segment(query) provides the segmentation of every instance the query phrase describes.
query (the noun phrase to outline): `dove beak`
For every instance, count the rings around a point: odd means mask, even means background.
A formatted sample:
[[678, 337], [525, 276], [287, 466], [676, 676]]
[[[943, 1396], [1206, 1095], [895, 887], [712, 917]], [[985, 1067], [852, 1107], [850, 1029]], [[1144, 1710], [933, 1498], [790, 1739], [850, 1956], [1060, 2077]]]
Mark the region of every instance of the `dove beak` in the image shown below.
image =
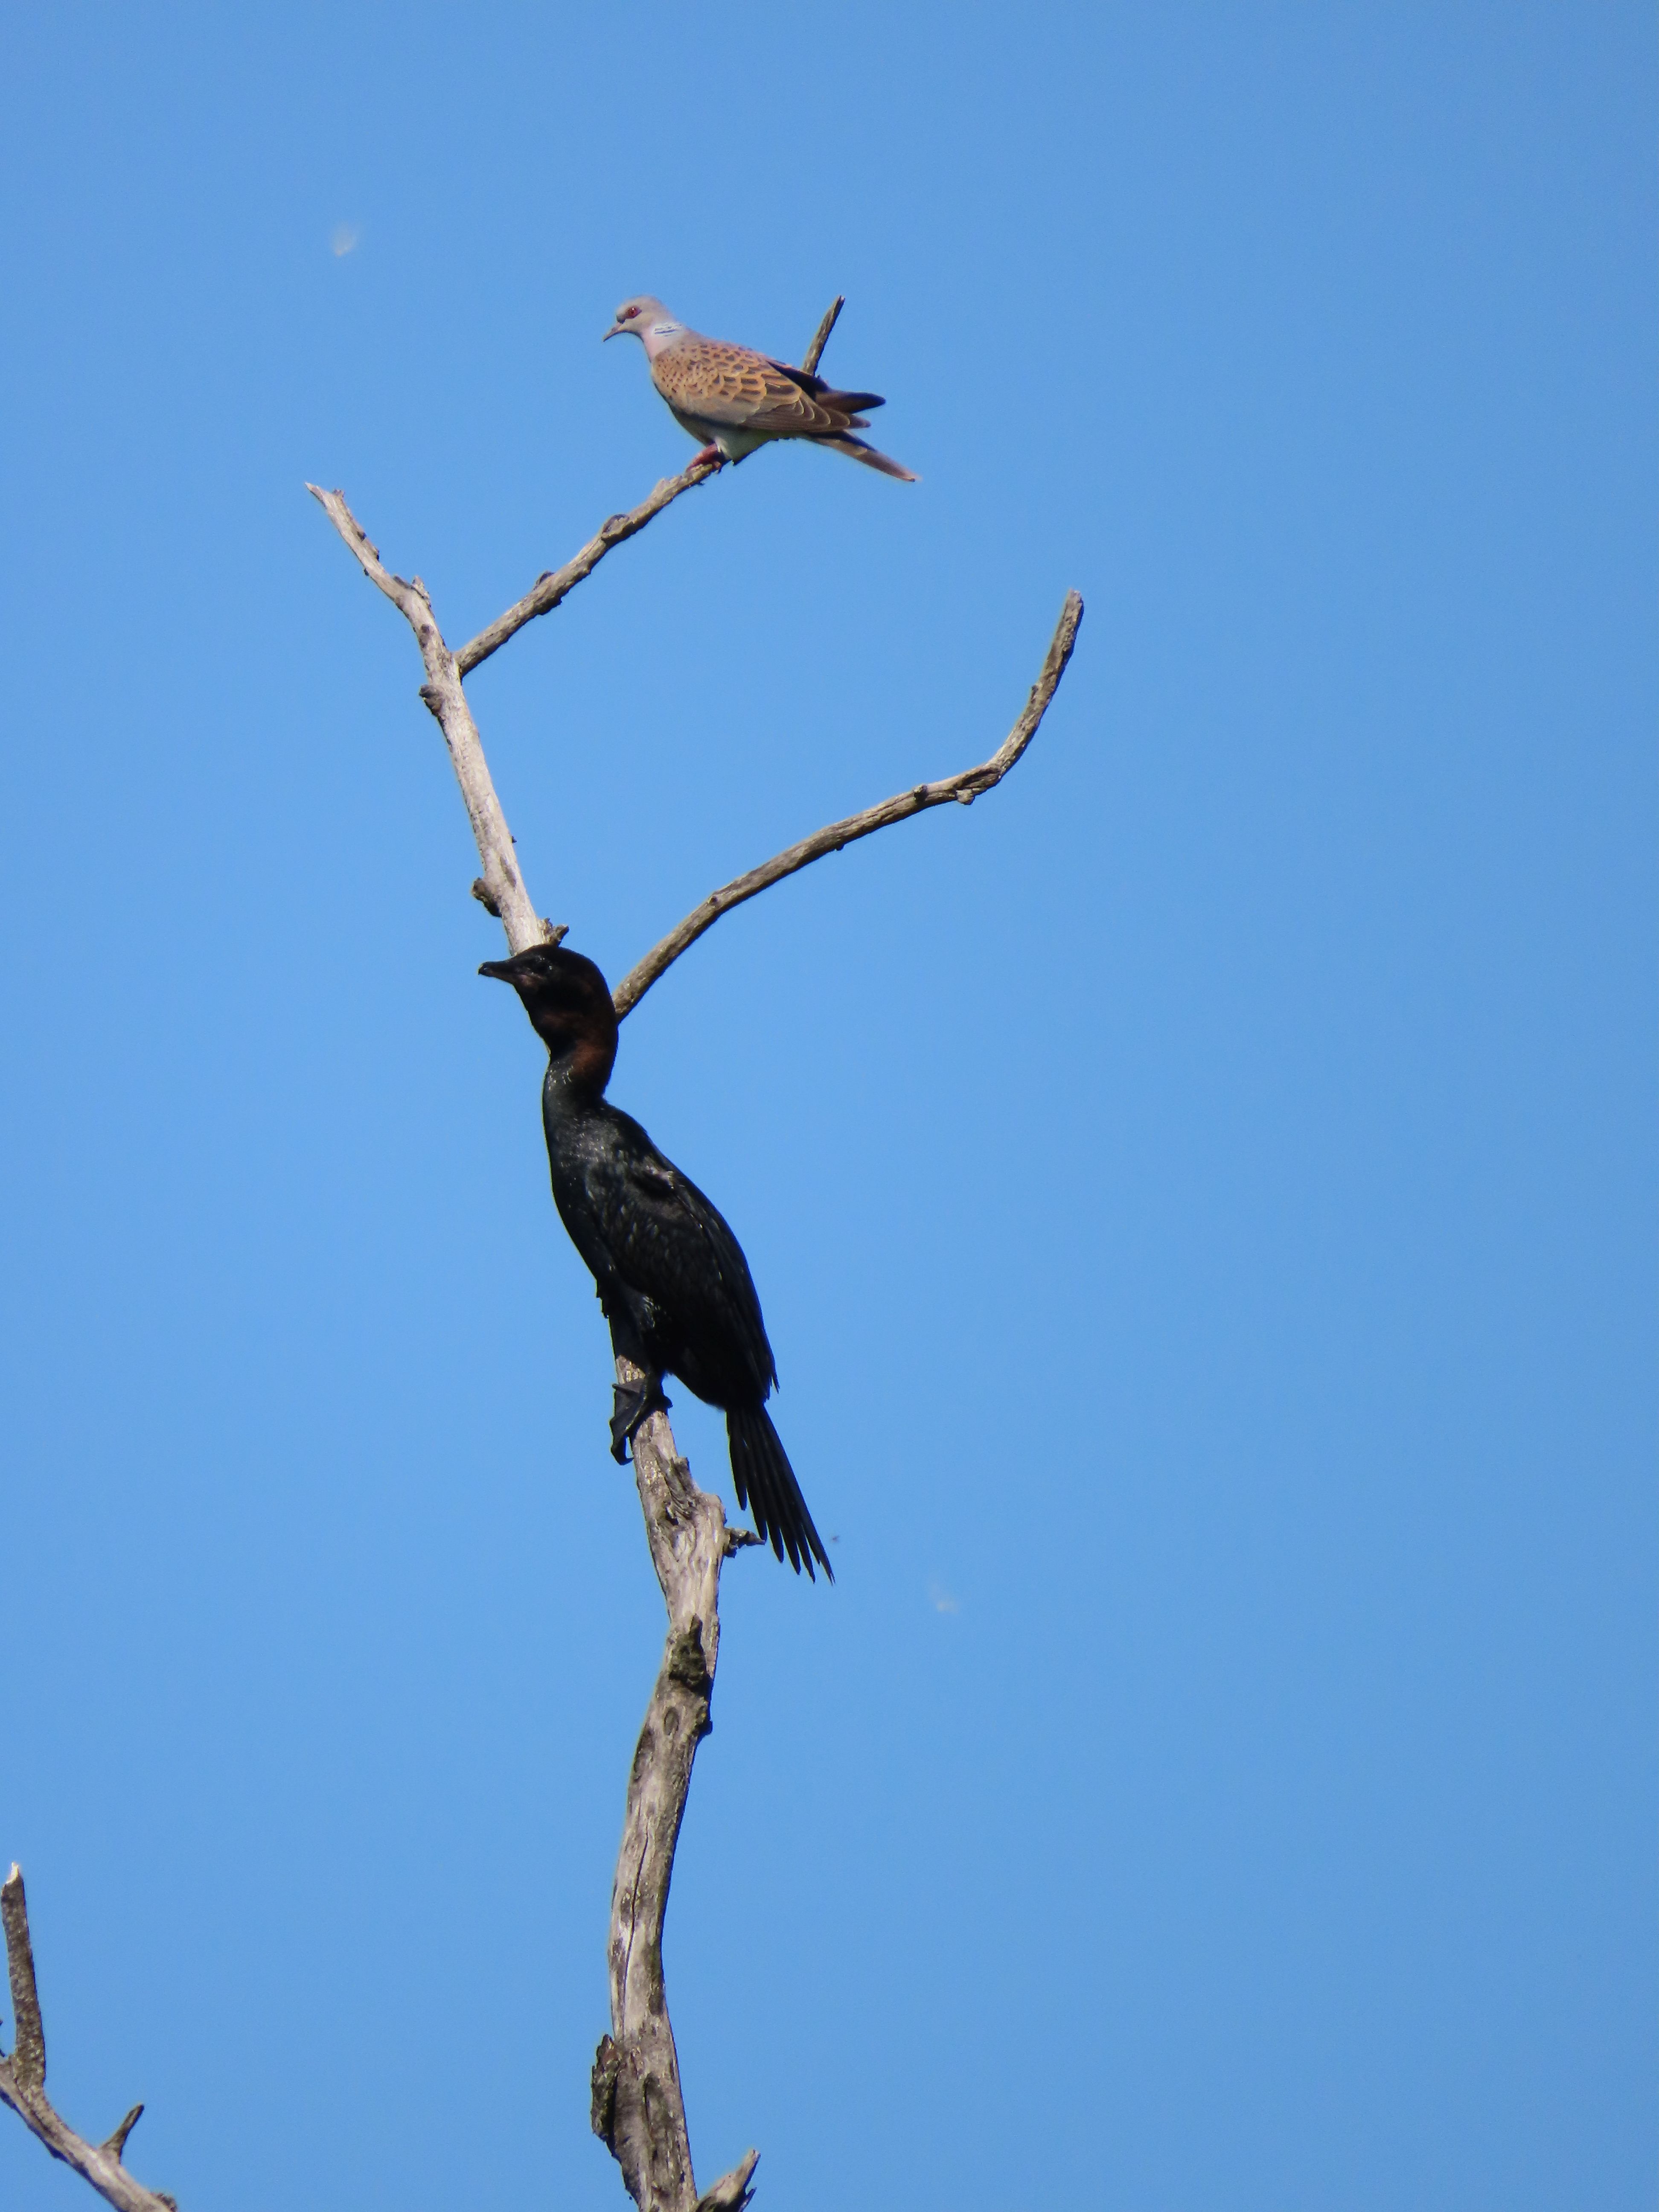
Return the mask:
[[602, 335], [602, 343], [623, 332], [627, 326], [620, 323], [613, 322], [613, 325]]

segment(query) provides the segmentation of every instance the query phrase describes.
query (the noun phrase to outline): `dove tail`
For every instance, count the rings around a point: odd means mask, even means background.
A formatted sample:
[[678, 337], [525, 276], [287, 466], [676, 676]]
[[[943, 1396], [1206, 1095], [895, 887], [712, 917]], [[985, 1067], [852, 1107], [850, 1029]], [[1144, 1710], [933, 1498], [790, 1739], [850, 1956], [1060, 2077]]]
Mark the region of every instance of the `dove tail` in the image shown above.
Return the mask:
[[842, 391], [830, 386], [825, 380], [815, 374], [782, 362], [775, 362], [771, 364], [824, 408], [849, 416], [884, 405], [884, 397], [870, 392]]
[[825, 389], [813, 395], [822, 405], [850, 416], [882, 407], [885, 403], [882, 396], [868, 392]]
[[817, 1560], [833, 1583], [833, 1571], [784, 1449], [763, 1405], [727, 1408], [726, 1419], [732, 1469], [739, 1504], [751, 1508], [757, 1531], [781, 1560], [787, 1550], [791, 1566], [799, 1573], [804, 1565], [809, 1578], [816, 1579], [813, 1561]]
[[861, 439], [844, 433], [819, 436], [814, 441], [856, 460], [896, 479], [908, 483], [920, 481], [915, 474]]

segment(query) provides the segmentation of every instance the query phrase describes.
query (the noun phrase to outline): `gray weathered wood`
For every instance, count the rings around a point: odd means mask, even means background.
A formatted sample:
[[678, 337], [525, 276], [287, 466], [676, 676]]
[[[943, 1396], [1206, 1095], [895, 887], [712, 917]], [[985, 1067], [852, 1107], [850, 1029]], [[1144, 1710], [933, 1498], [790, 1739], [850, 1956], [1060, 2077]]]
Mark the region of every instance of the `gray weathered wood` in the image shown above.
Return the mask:
[[378, 550], [352, 513], [342, 492], [307, 484], [368, 577], [404, 615], [415, 634], [428, 677], [420, 694], [442, 729], [475, 836], [490, 908], [501, 921], [514, 953], [548, 939], [550, 928], [535, 912], [520, 872], [510, 834], [492, 781], [455, 657], [445, 643], [424, 585], [417, 575], [410, 582], [388, 572]]
[[15, 2029], [14, 2048], [9, 2056], [0, 2057], [0, 2101], [9, 2106], [53, 2155], [81, 2174], [118, 2212], [178, 2212], [173, 2197], [147, 2190], [120, 2163], [126, 2140], [143, 2107], [135, 2106], [105, 2142], [94, 2145], [78, 2136], [55, 2111], [46, 2096], [46, 2047], [22, 1875], [15, 1863], [0, 1890], [0, 1922], [3, 1926]]
[[[698, 1489], [676, 1449], [667, 1417], [659, 1410], [643, 1423], [633, 1439], [634, 1467], [653, 1565], [669, 1615], [666, 1644], [631, 1765], [611, 1904], [608, 1945], [611, 2023], [596, 2057], [593, 2083], [593, 2127], [614, 2153], [640, 2212], [694, 2212], [698, 2200], [662, 1966], [662, 1938], [674, 1857], [697, 1747], [710, 1729], [710, 1705], [719, 1650], [719, 1582], [723, 1561], [751, 1536], [726, 1528], [721, 1499]], [[627, 1360], [617, 1359], [617, 1382], [635, 1389], [647, 1379]]]
[[802, 367], [810, 374], [816, 374], [825, 347], [845, 304], [845, 295], [837, 295], [822, 319], [803, 358]]
[[455, 657], [459, 673], [464, 677], [501, 647], [526, 623], [554, 610], [575, 586], [590, 575], [607, 553], [637, 533], [678, 497], [720, 472], [726, 465], [722, 457], [698, 455], [678, 476], [659, 481], [647, 498], [631, 510], [611, 516], [568, 563], [539, 577], [528, 592], [461, 648]]
[[[726, 1529], [720, 1498], [699, 1491], [678, 1454], [666, 1414], [657, 1411], [634, 1438], [635, 1474], [653, 1562], [670, 1610], [667, 1649], [633, 1759], [612, 1905], [610, 1952], [612, 2027], [596, 2058], [592, 2085], [592, 2124], [611, 2149], [641, 2212], [694, 2212], [699, 2201], [662, 1969], [661, 1940], [672, 1864], [697, 1744], [708, 1728], [708, 1705], [719, 1644], [718, 1583], [724, 1558], [753, 1537]], [[484, 870], [478, 893], [502, 921], [514, 951], [555, 933], [538, 919], [520, 871], [453, 657], [447, 652], [424, 586], [391, 576], [341, 494], [313, 489], [361, 565], [414, 628], [429, 681], [422, 692], [445, 729]], [[755, 2154], [711, 2190], [709, 2212], [726, 2212], [745, 2203]], [[644, 1379], [626, 1360], [617, 1361], [617, 1382], [629, 1389]], [[509, 882], [492, 864], [505, 848], [512, 862]]]

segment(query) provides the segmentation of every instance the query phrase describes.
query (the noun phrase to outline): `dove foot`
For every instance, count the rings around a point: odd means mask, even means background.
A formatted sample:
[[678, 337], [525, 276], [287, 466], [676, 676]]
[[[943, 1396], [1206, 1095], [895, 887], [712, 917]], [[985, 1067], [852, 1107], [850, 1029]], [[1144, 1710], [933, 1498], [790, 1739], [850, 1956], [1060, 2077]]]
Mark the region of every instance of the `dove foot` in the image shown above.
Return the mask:
[[611, 1455], [619, 1465], [627, 1463], [628, 1446], [636, 1431], [653, 1411], [667, 1411], [672, 1404], [663, 1393], [659, 1377], [654, 1376], [641, 1386], [625, 1389], [620, 1384], [613, 1385], [614, 1407], [610, 1423]]
[[694, 458], [693, 465], [700, 463], [715, 461], [723, 458], [718, 445], [711, 442], [702, 447]]

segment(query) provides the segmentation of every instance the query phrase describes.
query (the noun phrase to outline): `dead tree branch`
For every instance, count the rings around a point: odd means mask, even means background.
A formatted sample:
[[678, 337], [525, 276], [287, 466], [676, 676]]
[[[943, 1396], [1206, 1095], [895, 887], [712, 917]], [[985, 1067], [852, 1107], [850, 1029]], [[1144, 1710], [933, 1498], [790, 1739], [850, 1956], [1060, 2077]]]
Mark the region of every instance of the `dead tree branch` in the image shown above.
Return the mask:
[[[678, 476], [659, 481], [647, 498], [630, 511], [612, 515], [571, 560], [556, 570], [543, 573], [526, 595], [460, 648], [454, 657], [460, 676], [466, 676], [529, 622], [554, 610], [576, 585], [586, 579], [611, 550], [634, 536], [683, 494], [711, 478], [726, 465], [723, 458], [699, 456]], [[824, 348], [846, 301], [840, 295], [823, 315], [801, 364], [810, 373], [816, 373]]]
[[514, 953], [550, 938], [553, 927], [535, 914], [518, 866], [513, 843], [463, 687], [456, 657], [445, 644], [425, 586], [418, 575], [410, 582], [386, 570], [377, 549], [351, 512], [342, 492], [307, 484], [368, 577], [403, 613], [414, 631], [428, 677], [419, 695], [441, 725], [469, 815], [482, 864], [483, 901], [501, 921]]
[[698, 456], [677, 477], [659, 481], [647, 498], [628, 513], [612, 515], [572, 559], [557, 570], [544, 574], [526, 594], [460, 649], [454, 658], [463, 677], [492, 654], [528, 622], [554, 610], [577, 584], [585, 580], [610, 550], [636, 534], [681, 495], [718, 474], [726, 465], [723, 458]]
[[876, 831], [951, 800], [966, 805], [999, 783], [1027, 750], [1062, 678], [1073, 650], [1085, 607], [1079, 594], [1068, 592], [1042, 671], [1006, 741], [988, 761], [938, 781], [921, 784], [828, 826], [714, 891], [626, 975], [612, 994], [618, 1016], [624, 1017], [680, 956], [726, 913], [816, 860]]
[[144, 2107], [134, 2106], [102, 2144], [89, 2143], [70, 2130], [48, 2102], [45, 2091], [46, 2056], [22, 1874], [15, 1863], [0, 1890], [0, 1920], [3, 1926], [15, 2028], [14, 2049], [9, 2057], [0, 2057], [0, 2100], [10, 2107], [53, 2155], [76, 2170], [118, 2212], [178, 2212], [172, 2197], [148, 2190], [136, 2181], [121, 2163], [125, 2142]]
[[803, 359], [802, 367], [809, 374], [816, 374], [824, 349], [845, 304], [845, 295], [838, 295], [822, 319]]

